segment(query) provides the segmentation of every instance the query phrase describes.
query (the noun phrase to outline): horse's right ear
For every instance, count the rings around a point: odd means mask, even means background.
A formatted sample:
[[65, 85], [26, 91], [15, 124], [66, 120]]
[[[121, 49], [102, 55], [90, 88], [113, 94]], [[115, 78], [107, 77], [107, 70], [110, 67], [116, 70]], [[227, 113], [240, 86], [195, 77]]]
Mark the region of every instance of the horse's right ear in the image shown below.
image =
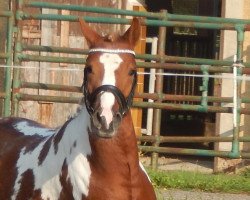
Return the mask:
[[125, 32], [123, 36], [120, 36], [131, 45], [133, 46], [131, 47], [134, 47], [139, 39], [140, 38], [141, 24], [140, 20], [138, 18], [134, 17], [132, 20], [130, 28]]
[[88, 45], [90, 48], [94, 46], [95, 46], [95, 44], [101, 40], [102, 40], [102, 38], [98, 33], [91, 29], [89, 25], [81, 18], [79, 18], [79, 20], [82, 32], [84, 36], [87, 41]]

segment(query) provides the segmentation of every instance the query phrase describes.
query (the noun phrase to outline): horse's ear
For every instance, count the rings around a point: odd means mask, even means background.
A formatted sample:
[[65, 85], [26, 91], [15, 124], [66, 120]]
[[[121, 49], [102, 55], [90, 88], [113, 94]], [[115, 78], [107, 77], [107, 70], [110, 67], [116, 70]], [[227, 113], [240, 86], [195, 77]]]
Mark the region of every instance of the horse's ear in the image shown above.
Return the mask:
[[98, 33], [91, 29], [89, 25], [81, 18], [79, 18], [79, 20], [82, 32], [84, 36], [87, 41], [89, 47], [91, 47], [95, 46], [95, 44], [101, 40], [102, 40], [102, 38]]
[[131, 24], [130, 28], [126, 31], [122, 37], [122, 38], [128, 42], [134, 47], [139, 39], [141, 30], [141, 24], [139, 19], [134, 17]]

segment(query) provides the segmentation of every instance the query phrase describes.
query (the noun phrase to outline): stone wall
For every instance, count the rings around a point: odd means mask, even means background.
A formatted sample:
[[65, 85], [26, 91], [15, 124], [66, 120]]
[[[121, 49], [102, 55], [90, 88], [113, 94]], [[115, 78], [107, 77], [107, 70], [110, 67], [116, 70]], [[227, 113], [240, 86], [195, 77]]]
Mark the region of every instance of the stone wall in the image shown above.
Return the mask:
[[[250, 19], [250, 6], [248, 0], [222, 0], [222, 17], [231, 18], [246, 19]], [[237, 42], [237, 38], [236, 31], [221, 31], [220, 55], [220, 59], [228, 60], [232, 61], [235, 54], [236, 54]], [[220, 136], [233, 136], [233, 115], [231, 114], [221, 113], [223, 114], [217, 114], [216, 127], [216, 134]], [[214, 169], [216, 171], [229, 171], [236, 170], [239, 166], [243, 166], [245, 161], [241, 159], [229, 159], [215, 158]], [[223, 79], [220, 83], [220, 92], [222, 97], [233, 97], [233, 81], [229, 79]], [[240, 132], [240, 136], [249, 134], [250, 127], [249, 123], [250, 117], [243, 115], [241, 117]], [[248, 31], [245, 35], [244, 46], [244, 54], [243, 60], [249, 62], [250, 60], [250, 36]], [[216, 150], [225, 151], [231, 151], [232, 146], [229, 142], [227, 143], [222, 143], [216, 144]], [[243, 81], [242, 94], [243, 97], [250, 97], [250, 91], [249, 89], [250, 83]], [[240, 146], [241, 149], [246, 150], [250, 150], [249, 145], [245, 144]], [[225, 104], [225, 106], [233, 106], [229, 104]]]

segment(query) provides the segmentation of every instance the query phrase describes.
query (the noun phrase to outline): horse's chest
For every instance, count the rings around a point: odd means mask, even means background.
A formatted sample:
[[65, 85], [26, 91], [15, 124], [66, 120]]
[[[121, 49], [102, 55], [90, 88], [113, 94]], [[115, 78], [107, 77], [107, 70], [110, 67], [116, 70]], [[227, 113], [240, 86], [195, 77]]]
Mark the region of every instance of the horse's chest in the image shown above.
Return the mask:
[[92, 199], [105, 200], [111, 199], [122, 200], [131, 200], [131, 185], [130, 176], [121, 176], [121, 173], [116, 169], [109, 169], [113, 172], [111, 174], [105, 173], [103, 170], [103, 173], [95, 173], [95, 170], [91, 175], [89, 187], [89, 191], [88, 195], [86, 199], [88, 200]]

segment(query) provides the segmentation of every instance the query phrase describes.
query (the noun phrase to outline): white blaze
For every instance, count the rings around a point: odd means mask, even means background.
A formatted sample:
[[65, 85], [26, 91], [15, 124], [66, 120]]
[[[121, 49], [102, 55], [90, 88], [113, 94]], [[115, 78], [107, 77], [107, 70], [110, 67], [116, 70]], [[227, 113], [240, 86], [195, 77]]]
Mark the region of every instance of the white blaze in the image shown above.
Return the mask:
[[[100, 57], [100, 64], [101, 62], [104, 66], [104, 75], [102, 83], [102, 85], [111, 85], [115, 86], [116, 82], [115, 76], [115, 72], [119, 67], [122, 61], [121, 57], [117, 54], [103, 53]], [[106, 120], [108, 127], [111, 122], [113, 117], [113, 115], [111, 109], [115, 102], [115, 98], [113, 94], [109, 92], [104, 92], [101, 96], [100, 98], [102, 110], [101, 116], [103, 116], [107, 119]]]

